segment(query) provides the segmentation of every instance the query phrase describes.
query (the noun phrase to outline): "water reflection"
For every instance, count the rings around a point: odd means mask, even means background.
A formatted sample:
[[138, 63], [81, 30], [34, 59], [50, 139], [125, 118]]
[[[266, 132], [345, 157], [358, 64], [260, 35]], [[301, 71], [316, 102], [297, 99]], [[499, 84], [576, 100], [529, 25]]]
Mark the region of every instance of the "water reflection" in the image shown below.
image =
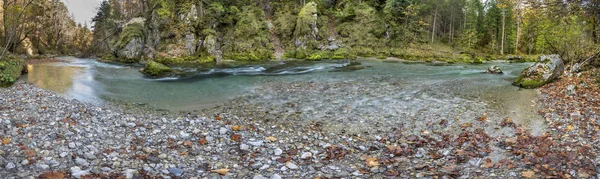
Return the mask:
[[45, 64], [30, 64], [26, 66], [28, 71], [27, 80], [33, 83], [42, 88], [46, 89], [60, 93], [66, 93], [73, 86], [74, 78], [79, 75], [84, 71], [84, 67], [64, 66]]

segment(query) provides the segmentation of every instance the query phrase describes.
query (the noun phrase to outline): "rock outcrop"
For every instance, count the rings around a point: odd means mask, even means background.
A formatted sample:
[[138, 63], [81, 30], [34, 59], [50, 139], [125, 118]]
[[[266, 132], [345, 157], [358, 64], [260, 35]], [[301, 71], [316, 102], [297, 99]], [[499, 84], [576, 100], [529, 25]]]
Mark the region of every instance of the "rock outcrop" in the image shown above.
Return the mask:
[[115, 46], [114, 49], [116, 52], [118, 58], [124, 61], [131, 62], [136, 62], [140, 60], [144, 53], [144, 49], [146, 36], [146, 30], [144, 24], [146, 18], [134, 18], [124, 25], [123, 31], [120, 35], [119, 40]]
[[513, 85], [525, 88], [531, 89], [535, 88], [540, 87], [553, 81], [560, 77], [564, 70], [564, 64], [562, 60], [559, 55], [553, 54], [555, 55], [546, 55], [540, 56], [537, 62], [523, 70]]

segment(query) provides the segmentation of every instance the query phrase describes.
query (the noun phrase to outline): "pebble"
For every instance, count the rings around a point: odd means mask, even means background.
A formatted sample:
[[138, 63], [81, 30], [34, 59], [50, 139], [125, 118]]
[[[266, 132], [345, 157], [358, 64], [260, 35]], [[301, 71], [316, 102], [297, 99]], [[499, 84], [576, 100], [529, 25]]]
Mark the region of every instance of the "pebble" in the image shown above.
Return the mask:
[[262, 141], [252, 141], [248, 142], [250, 145], [258, 147], [262, 146], [264, 143], [264, 141], [260, 140]]
[[70, 168], [71, 173], [71, 177], [72, 176], [78, 179], [82, 177], [80, 176], [88, 175], [89, 173], [89, 171], [85, 170], [80, 170], [82, 169], [76, 166], [74, 166]]
[[284, 152], [279, 148], [276, 148], [274, 151], [274, 155], [279, 156]]
[[15, 168], [16, 166], [14, 163], [10, 162], [5, 166], [5, 168], [10, 170], [11, 169]]
[[143, 149], [145, 153], [149, 154], [153, 152], [153, 150], [149, 147], [144, 147], [144, 149]]
[[245, 144], [240, 144], [240, 150], [247, 151], [249, 150], [249, 146]]
[[123, 173], [127, 179], [131, 179], [137, 174], [137, 170], [131, 169], [126, 169]]
[[226, 128], [222, 127], [219, 129], [219, 134], [222, 135], [223, 135], [227, 134], [228, 130]]
[[88, 163], [87, 160], [80, 158], [76, 158], [75, 161], [76, 164], [80, 166], [86, 166], [90, 164]]
[[160, 154], [159, 153], [158, 158], [163, 159], [167, 158], [167, 155], [165, 154]]
[[30, 162], [26, 159], [21, 161], [21, 165], [28, 165], [29, 163]]
[[39, 169], [43, 171], [48, 170], [50, 166], [45, 164], [39, 164], [37, 165], [38, 169]]
[[312, 158], [312, 153], [308, 152], [303, 152], [301, 156], [301, 159], [305, 159], [305, 160], [310, 158], [311, 156]]
[[299, 168], [296, 164], [289, 162], [286, 164], [287, 169], [288, 168], [294, 170]]
[[183, 175], [184, 173], [185, 172], [181, 169], [172, 167], [168, 169], [170, 173], [171, 173], [175, 176], [179, 177]]
[[263, 175], [256, 175], [251, 179], [266, 179], [268, 178], [261, 176]]
[[273, 174], [270, 179], [282, 179], [282, 177], [281, 176], [277, 174]]

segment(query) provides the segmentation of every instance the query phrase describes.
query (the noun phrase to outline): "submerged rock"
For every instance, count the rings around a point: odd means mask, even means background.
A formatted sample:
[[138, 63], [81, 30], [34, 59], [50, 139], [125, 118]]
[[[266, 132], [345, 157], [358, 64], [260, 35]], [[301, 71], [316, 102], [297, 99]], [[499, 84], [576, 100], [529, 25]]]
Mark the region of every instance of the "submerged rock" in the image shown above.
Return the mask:
[[513, 85], [521, 87], [530, 89], [540, 87], [551, 82], [559, 77], [563, 73], [564, 69], [564, 64], [560, 56], [555, 54], [556, 55], [544, 55], [539, 57], [538, 62], [530, 66], [523, 70]]
[[359, 62], [351, 62], [351, 63], [347, 65], [330, 71], [331, 72], [348, 72], [360, 70], [367, 68], [364, 66]]
[[500, 68], [500, 67], [493, 65], [494, 66], [490, 66], [487, 70], [487, 73], [490, 74], [503, 74], [503, 72]]
[[149, 76], [156, 77], [162, 77], [167, 75], [174, 71], [169, 67], [157, 62], [151, 61], [149, 61], [143, 69], [142, 72], [145, 74]]

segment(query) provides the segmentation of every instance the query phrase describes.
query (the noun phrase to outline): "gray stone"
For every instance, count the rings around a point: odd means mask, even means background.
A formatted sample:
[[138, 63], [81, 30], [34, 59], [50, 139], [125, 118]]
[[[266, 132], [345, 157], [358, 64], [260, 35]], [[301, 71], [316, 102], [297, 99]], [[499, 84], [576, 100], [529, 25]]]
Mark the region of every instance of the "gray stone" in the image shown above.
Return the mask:
[[45, 164], [39, 164], [37, 165], [38, 169], [45, 171], [45, 170], [49, 169], [50, 166]]
[[576, 86], [574, 85], [570, 85], [568, 86], [567, 87], [567, 88], [565, 92], [566, 95], [571, 96], [575, 96], [577, 95], [576, 90]]
[[270, 179], [282, 179], [282, 177], [281, 176], [277, 174], [273, 174]]
[[160, 154], [159, 153], [158, 158], [163, 159], [167, 158], [167, 155], [165, 154]]
[[287, 169], [288, 168], [294, 170], [299, 168], [296, 164], [289, 162], [286, 164]]
[[251, 179], [266, 179], [268, 178], [261, 176], [263, 175], [256, 175]]
[[249, 150], [249, 146], [245, 144], [241, 144], [240, 146], [240, 150], [247, 151]]
[[30, 162], [26, 159], [21, 161], [21, 165], [28, 165], [29, 163]]
[[303, 152], [301, 156], [301, 159], [306, 159], [304, 160], [311, 158], [312, 157], [312, 153], [308, 152]]
[[123, 173], [127, 179], [131, 179], [132, 178], [137, 174], [137, 170], [131, 169], [126, 169]]
[[15, 168], [16, 166], [14, 163], [10, 162], [4, 167], [9, 170]]
[[80, 158], [76, 158], [75, 161], [76, 164], [80, 166], [86, 166], [90, 164], [88, 163], [87, 160]]
[[226, 128], [222, 127], [219, 129], [219, 134], [222, 135], [223, 135], [227, 134], [228, 130]]
[[274, 155], [279, 156], [284, 152], [279, 148], [276, 148], [274, 151]]
[[78, 179], [82, 177], [80, 176], [88, 175], [89, 173], [89, 171], [85, 170], [80, 170], [82, 169], [76, 166], [74, 166], [70, 168], [71, 173], [71, 177], [72, 176]]
[[170, 173], [174, 174], [173, 175], [178, 177], [183, 175], [184, 173], [185, 172], [181, 169], [172, 167], [168, 169]]
[[259, 141], [252, 141], [248, 142], [250, 145], [258, 147], [262, 146], [264, 143], [265, 142], [261, 140]]

